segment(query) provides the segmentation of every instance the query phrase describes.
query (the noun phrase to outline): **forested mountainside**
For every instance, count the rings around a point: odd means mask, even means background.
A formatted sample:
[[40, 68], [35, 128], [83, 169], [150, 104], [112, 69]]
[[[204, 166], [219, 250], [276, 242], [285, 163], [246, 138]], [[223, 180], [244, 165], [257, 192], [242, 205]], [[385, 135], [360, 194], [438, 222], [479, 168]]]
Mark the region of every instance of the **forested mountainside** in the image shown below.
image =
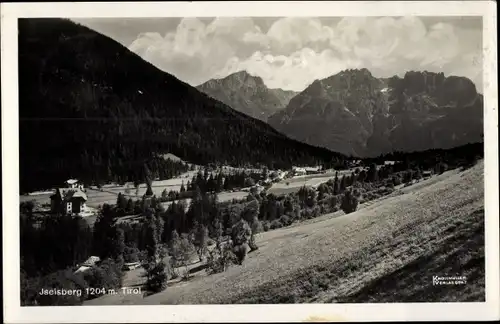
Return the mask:
[[157, 153], [168, 152], [195, 163], [204, 164], [211, 162], [235, 165], [262, 164], [271, 167], [287, 167], [293, 164], [311, 164], [321, 162], [342, 162], [344, 157], [326, 149], [314, 147], [288, 138], [265, 123], [247, 116], [212, 98], [145, 61], [117, 42], [90, 29], [67, 20], [42, 18], [38, 19], [19, 19], [19, 50], [20, 178], [22, 191], [51, 187], [70, 177], [77, 177], [86, 182], [100, 182], [110, 180], [131, 180], [142, 176], [143, 165]]
[[198, 86], [197, 89], [241, 112], [260, 120], [267, 121], [268, 117], [286, 107], [289, 102], [297, 93], [293, 91], [288, 91], [280, 89], [269, 89], [260, 77], [254, 76], [245, 71], [239, 71], [221, 79], [212, 79]]
[[376, 78], [366, 69], [347, 70], [322, 80], [317, 80], [290, 101], [287, 107], [269, 118], [270, 125], [291, 137], [307, 143], [328, 148], [332, 150], [361, 157], [374, 156], [395, 151], [409, 152], [440, 148], [450, 148], [476, 142], [482, 142], [483, 126], [483, 96], [477, 92], [474, 84], [468, 78], [452, 76], [445, 77], [443, 73], [419, 72], [407, 72], [404, 77]]

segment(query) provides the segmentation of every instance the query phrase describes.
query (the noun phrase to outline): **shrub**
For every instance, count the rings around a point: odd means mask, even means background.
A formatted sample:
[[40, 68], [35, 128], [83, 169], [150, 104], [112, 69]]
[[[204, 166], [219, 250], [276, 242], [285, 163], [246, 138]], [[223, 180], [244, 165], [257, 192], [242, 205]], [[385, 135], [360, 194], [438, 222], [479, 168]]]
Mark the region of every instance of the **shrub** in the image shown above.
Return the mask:
[[244, 186], [246, 187], [250, 187], [255, 185], [255, 180], [253, 178], [249, 177], [245, 178], [244, 182]]
[[277, 229], [283, 227], [283, 224], [280, 222], [281, 221], [276, 219], [272, 221], [270, 225], [270, 229], [275, 230], [273, 229]]
[[123, 253], [124, 261], [127, 263], [135, 262], [139, 261], [139, 250], [135, 247], [130, 247], [126, 246], [124, 250], [124, 255]]
[[250, 248], [248, 244], [246, 243], [243, 244], [235, 245], [233, 248], [234, 255], [236, 256], [237, 260], [240, 265], [242, 264], [246, 256], [250, 250]]
[[441, 174], [447, 171], [448, 169], [448, 165], [445, 163], [440, 163], [438, 166], [438, 173]]
[[401, 180], [399, 176], [395, 176], [392, 178], [394, 186], [397, 186], [401, 184]]
[[465, 160], [463, 163], [463, 169], [466, 169], [471, 167], [475, 165], [481, 158], [481, 156], [477, 155], [469, 155], [467, 156], [466, 156]]
[[148, 279], [146, 283], [146, 289], [151, 292], [159, 292], [164, 290], [167, 286], [168, 272], [166, 268], [166, 264], [162, 261], [158, 262], [153, 262], [148, 268]]
[[342, 197], [341, 208], [344, 212], [344, 213], [348, 214], [353, 212], [356, 211], [358, 204], [358, 198], [355, 193], [350, 190], [347, 190]]
[[210, 250], [207, 256], [207, 270], [209, 274], [213, 274], [218, 273], [225, 271], [225, 265], [224, 261], [223, 256], [217, 249], [215, 249], [211, 251]]
[[332, 208], [336, 207], [339, 201], [338, 196], [334, 196], [336, 195], [329, 197], [329, 204], [331, 208]]
[[321, 214], [321, 210], [319, 206], [316, 206], [312, 208], [312, 216], [315, 218], [320, 216]]
[[284, 225], [282, 226], [287, 226], [291, 224], [291, 222], [290, 217], [286, 215], [282, 215], [280, 218], [280, 223]]
[[395, 185], [393, 179], [387, 179], [384, 183], [384, 185], [388, 188], [392, 188], [393, 190]]
[[179, 237], [178, 234], [173, 237], [170, 243], [170, 252], [175, 266], [181, 266], [185, 267], [185, 279], [189, 279], [189, 275], [188, 266], [192, 256], [195, 252], [195, 248], [191, 241], [189, 237], [183, 233], [182, 237]]
[[422, 179], [422, 173], [420, 169], [420, 168], [417, 167], [414, 173], [413, 178], [417, 180], [417, 181]]
[[264, 221], [262, 224], [263, 226], [263, 230], [267, 232], [268, 231], [270, 230], [270, 223], [268, 221]]
[[408, 170], [405, 174], [404, 178], [404, 182], [407, 183], [412, 183], [414, 176], [414, 171], [412, 170]]
[[[106, 259], [98, 265], [87, 271], [84, 275], [84, 280], [88, 283], [89, 287], [99, 288], [112, 289], [120, 288], [122, 284], [123, 273], [121, 264], [111, 259]], [[89, 299], [99, 297], [98, 295], [89, 295]]]
[[231, 238], [235, 246], [245, 244], [243, 243], [248, 243], [252, 234], [252, 231], [248, 222], [242, 219], [239, 222], [232, 226], [231, 231]]

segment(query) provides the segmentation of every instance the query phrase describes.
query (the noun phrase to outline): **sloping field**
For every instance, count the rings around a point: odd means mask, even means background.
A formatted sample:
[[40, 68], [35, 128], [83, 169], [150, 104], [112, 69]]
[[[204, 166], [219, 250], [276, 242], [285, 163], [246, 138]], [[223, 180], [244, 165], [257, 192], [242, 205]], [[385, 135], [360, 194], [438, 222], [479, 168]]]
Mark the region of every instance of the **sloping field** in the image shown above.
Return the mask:
[[346, 174], [350, 174], [353, 170], [338, 170], [340, 171], [331, 171], [324, 174], [298, 176], [292, 177], [294, 178], [285, 179], [277, 183], [275, 183], [268, 189], [268, 193], [272, 193], [276, 195], [286, 194], [298, 191], [302, 186], [313, 187], [318, 187], [321, 183], [325, 183], [331, 179], [333, 180], [336, 172], [338, 172], [338, 176], [341, 177]]
[[[202, 304], [225, 303], [296, 303], [357, 302], [484, 301], [484, 208], [483, 161], [472, 168], [463, 172], [452, 171], [432, 179], [424, 186], [422, 181], [418, 186], [405, 188], [405, 192], [376, 202], [349, 215], [333, 215], [321, 217], [321, 221], [313, 222], [261, 234], [257, 241], [260, 249], [250, 254], [242, 266], [234, 266], [224, 273], [205, 277], [198, 277], [187, 283], [169, 286], [164, 292], [143, 298], [138, 296], [134, 300], [134, 304]], [[467, 283], [462, 285], [433, 286], [432, 276], [458, 275], [467, 277]], [[115, 296], [104, 296], [91, 304], [119, 304], [124, 302]]]

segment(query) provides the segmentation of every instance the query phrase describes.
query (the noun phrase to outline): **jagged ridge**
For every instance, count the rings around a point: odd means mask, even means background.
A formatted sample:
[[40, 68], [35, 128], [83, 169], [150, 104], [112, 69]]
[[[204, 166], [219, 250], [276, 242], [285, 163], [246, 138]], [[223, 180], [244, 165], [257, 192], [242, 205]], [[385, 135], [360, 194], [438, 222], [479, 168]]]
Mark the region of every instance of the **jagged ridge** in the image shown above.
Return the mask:
[[448, 148], [482, 141], [483, 121], [483, 97], [468, 78], [452, 76], [445, 77], [443, 73], [421, 72], [409, 71], [404, 77], [376, 78], [366, 69], [359, 70], [347, 70], [322, 80], [317, 80], [290, 101], [287, 107], [269, 118], [269, 123], [275, 128], [296, 139], [344, 153], [364, 157], [377, 155], [394, 151], [417, 151], [435, 148]]
[[251, 75], [245, 71], [239, 71], [221, 79], [212, 79], [198, 86], [197, 89], [241, 112], [252, 117], [265, 121], [269, 116], [286, 107], [291, 98], [296, 95], [296, 92], [279, 89], [268, 89], [260, 77]]

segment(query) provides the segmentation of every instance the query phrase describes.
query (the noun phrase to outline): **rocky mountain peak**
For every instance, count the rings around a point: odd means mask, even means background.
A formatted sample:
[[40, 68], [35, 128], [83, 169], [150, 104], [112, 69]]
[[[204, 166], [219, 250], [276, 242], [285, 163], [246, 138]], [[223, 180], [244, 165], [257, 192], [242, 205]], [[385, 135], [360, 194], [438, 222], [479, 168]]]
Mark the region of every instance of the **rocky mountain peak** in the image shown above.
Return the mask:
[[269, 123], [278, 130], [292, 137], [312, 144], [326, 147], [339, 152], [361, 156], [377, 155], [395, 150], [408, 151], [424, 150], [431, 148], [447, 148], [481, 140], [482, 126], [482, 97], [477, 93], [474, 83], [466, 78], [425, 71], [409, 71], [402, 77], [376, 78], [366, 69], [349, 69], [313, 83], [291, 101], [286, 108], [269, 118]]
[[261, 77], [252, 75], [246, 71], [242, 70], [232, 74], [222, 79], [212, 79], [203, 84], [198, 86], [197, 89], [216, 99], [221, 101], [234, 109], [256, 118], [266, 121], [270, 115], [286, 107], [290, 100], [296, 93], [292, 91], [287, 91], [280, 89], [268, 89]]

